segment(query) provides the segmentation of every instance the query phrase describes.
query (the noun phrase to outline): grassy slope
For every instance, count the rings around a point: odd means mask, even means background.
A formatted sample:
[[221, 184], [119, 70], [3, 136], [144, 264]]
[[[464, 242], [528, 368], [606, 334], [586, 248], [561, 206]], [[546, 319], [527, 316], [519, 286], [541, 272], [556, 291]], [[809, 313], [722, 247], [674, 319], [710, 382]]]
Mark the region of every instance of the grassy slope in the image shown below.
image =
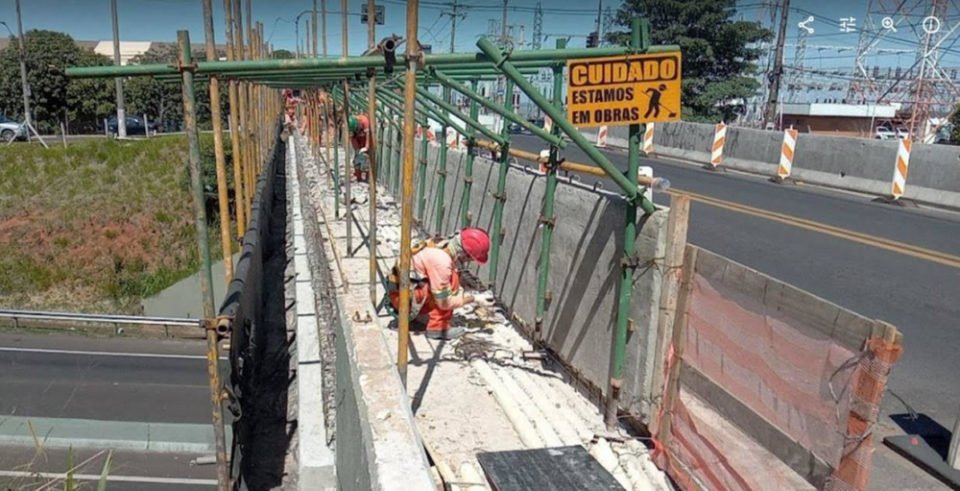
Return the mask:
[[[196, 270], [197, 260], [191, 195], [188, 188], [185, 138], [173, 136], [125, 143], [99, 139], [71, 144], [68, 148], [18, 144], [0, 148], [0, 307], [13, 308], [138, 313], [140, 298], [154, 294]], [[219, 257], [219, 242], [216, 227], [211, 227], [211, 250]], [[203, 146], [209, 149], [212, 138], [204, 134]]]

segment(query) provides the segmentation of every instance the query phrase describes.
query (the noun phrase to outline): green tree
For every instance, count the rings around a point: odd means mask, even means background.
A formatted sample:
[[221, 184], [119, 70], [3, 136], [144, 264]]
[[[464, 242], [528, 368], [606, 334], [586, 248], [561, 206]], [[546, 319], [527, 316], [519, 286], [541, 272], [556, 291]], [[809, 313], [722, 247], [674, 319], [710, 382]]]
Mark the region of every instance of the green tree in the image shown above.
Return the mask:
[[[98, 123], [116, 111], [116, 98], [114, 79], [94, 78], [89, 79], [71, 79], [67, 86], [67, 102], [65, 118], [65, 124], [69, 133], [93, 133], [98, 131]], [[113, 64], [112, 60], [91, 50], [81, 50], [76, 66], [105, 66]]]
[[291, 51], [284, 49], [276, 49], [271, 54], [272, 59], [294, 59], [295, 55]]
[[[957, 108], [951, 116], [947, 125], [944, 125], [948, 128], [949, 136], [949, 143], [956, 145], [960, 144], [960, 104]], [[937, 139], [940, 139], [939, 134]]]
[[[616, 14], [616, 24], [629, 28], [631, 20], [638, 16], [648, 19], [652, 27], [652, 40], [654, 44], [678, 44], [682, 54], [682, 115], [685, 120], [712, 122], [732, 120], [744, 112], [745, 101], [756, 93], [760, 85], [754, 77], [757, 71], [755, 62], [761, 53], [758, 43], [772, 39], [772, 33], [756, 23], [736, 20], [735, 0], [625, 0]], [[609, 33], [606, 38], [612, 42], [625, 45], [629, 43], [629, 30]]]
[[[131, 114], [146, 114], [153, 120], [163, 123], [171, 123], [178, 126], [182, 120], [182, 94], [180, 81], [171, 79], [164, 81], [151, 77], [133, 77], [127, 83], [127, 91]], [[173, 44], [158, 43], [151, 46], [149, 50], [131, 60], [132, 64], [176, 64], [178, 57], [177, 45]], [[210, 129], [209, 83], [197, 82], [194, 87], [197, 101], [198, 124], [204, 129]], [[221, 95], [221, 105], [225, 117], [229, 115], [228, 92], [222, 84]], [[193, 50], [192, 55], [195, 61], [206, 61], [205, 51]], [[224, 53], [218, 53], [219, 58]]]
[[[109, 81], [92, 82], [72, 81], [65, 76], [64, 68], [68, 66], [97, 65], [104, 64], [104, 57], [78, 47], [69, 35], [58, 32], [42, 30], [31, 30], [24, 34], [26, 53], [25, 60], [28, 84], [31, 90], [30, 98], [32, 115], [39, 132], [58, 132], [60, 121], [68, 121], [72, 118], [96, 120], [101, 111], [106, 112], [112, 104], [110, 94], [105, 89]], [[15, 38], [0, 54], [0, 111], [15, 119], [23, 119], [21, 83], [19, 71], [19, 47]]]

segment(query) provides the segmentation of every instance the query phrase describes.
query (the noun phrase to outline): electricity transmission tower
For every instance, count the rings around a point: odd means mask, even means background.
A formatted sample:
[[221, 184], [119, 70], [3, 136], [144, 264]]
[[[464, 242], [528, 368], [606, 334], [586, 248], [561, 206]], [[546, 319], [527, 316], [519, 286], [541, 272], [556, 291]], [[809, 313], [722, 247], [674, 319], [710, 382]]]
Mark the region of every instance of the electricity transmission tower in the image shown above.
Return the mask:
[[532, 47], [534, 50], [538, 50], [542, 48], [543, 37], [542, 26], [542, 20], [543, 16], [542, 3], [538, 1], [535, 9], [533, 25], [533, 32]]
[[[901, 103], [905, 109], [898, 117], [910, 132], [911, 138], [920, 141], [929, 141], [954, 112], [960, 95], [955, 76], [948, 74], [941, 63], [944, 53], [956, 42], [960, 21], [955, 7], [953, 13], [947, 0], [870, 0], [866, 17], [867, 21], [860, 35], [854, 72], [848, 90], [848, 99], [866, 103]], [[867, 65], [867, 58], [873, 51], [884, 51], [877, 46], [888, 37], [901, 43], [908, 35], [915, 44], [916, 57], [912, 65], [905, 70], [898, 66], [894, 77], [881, 77], [876, 66], [872, 72]], [[879, 26], [875, 19], [881, 19]]]

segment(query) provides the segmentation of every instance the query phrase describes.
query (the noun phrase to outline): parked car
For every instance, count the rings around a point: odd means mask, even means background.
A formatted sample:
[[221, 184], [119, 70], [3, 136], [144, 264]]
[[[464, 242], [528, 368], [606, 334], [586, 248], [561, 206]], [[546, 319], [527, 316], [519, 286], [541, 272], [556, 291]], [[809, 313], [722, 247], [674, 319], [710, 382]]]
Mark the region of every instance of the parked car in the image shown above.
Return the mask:
[[[142, 118], [138, 116], [125, 116], [126, 126], [126, 131], [127, 135], [146, 134], [146, 130], [144, 122]], [[111, 116], [108, 120], [108, 131], [114, 135], [118, 134], [117, 116]], [[150, 131], [156, 131], [157, 127], [156, 122], [150, 122]]]
[[511, 122], [508, 127], [509, 133], [512, 134], [520, 134], [524, 133], [524, 130], [520, 124], [513, 122]]
[[4, 142], [9, 142], [15, 140], [19, 140], [23, 141], [27, 139], [27, 127], [19, 122], [12, 120], [1, 114], [0, 115], [0, 139]]
[[896, 130], [896, 134], [897, 138], [904, 140], [909, 138], [909, 132], [906, 128], [898, 127]]
[[897, 134], [893, 130], [888, 127], [883, 126], [879, 126], [876, 128], [875, 139], [884, 140], [891, 140], [897, 138]]

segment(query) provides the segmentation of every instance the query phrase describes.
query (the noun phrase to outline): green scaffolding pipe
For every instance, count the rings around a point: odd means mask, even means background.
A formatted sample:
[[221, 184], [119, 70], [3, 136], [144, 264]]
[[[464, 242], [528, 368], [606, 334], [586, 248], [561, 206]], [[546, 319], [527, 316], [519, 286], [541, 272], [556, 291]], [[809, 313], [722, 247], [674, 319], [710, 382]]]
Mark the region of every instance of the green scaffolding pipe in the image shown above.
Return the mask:
[[[385, 66], [384, 58], [377, 56], [341, 57], [285, 59], [200, 62], [196, 63], [196, 73], [225, 75], [245, 71], [282, 71], [313, 68], [320, 69], [355, 68], [364, 69], [371, 67], [376, 69]], [[623, 47], [604, 47], [557, 50], [521, 50], [511, 53], [511, 60], [515, 62], [541, 62], [545, 65], [551, 62], [575, 59], [625, 55], [642, 51], [640, 49]], [[117, 77], [158, 75], [179, 73], [178, 67], [170, 64], [145, 64], [141, 65], [70, 67], [65, 70], [68, 77]], [[460, 65], [464, 67], [498, 65], [501, 59], [485, 53], [474, 53], [428, 54], [424, 56], [424, 66]], [[652, 46], [645, 52], [658, 52], [677, 51], [677, 46]], [[402, 63], [397, 65], [398, 71], [402, 71]]]
[[451, 87], [471, 99], [476, 101], [488, 109], [519, 125], [552, 145], [557, 145], [564, 149], [567, 145], [565, 140], [546, 131], [532, 123], [521, 117], [514, 111], [503, 105], [483, 97], [466, 86], [447, 76], [445, 72], [441, 72], [433, 66], [430, 71], [434, 78], [441, 82], [445, 90]]
[[337, 133], [341, 126], [337, 124], [337, 99], [339, 99], [335, 88], [331, 93], [334, 98], [335, 102], [332, 106], [333, 128], [333, 133], [332, 138], [328, 138], [328, 144], [332, 144], [334, 149], [333, 168], [333, 178], [335, 191], [334, 196], [335, 213], [334, 218], [339, 220], [340, 214], [340, 194], [341, 190], [339, 164], [339, 148], [340, 146], [338, 142]]
[[[476, 150], [476, 139], [474, 135], [469, 135], [467, 153], [464, 171], [464, 193], [462, 198], [461, 211], [461, 227], [468, 227], [471, 223], [471, 215], [469, 210], [473, 179], [473, 167]], [[471, 120], [477, 120], [479, 116], [479, 105], [476, 100], [471, 100], [469, 112], [469, 116]], [[478, 81], [474, 80], [472, 83], [472, 90], [476, 92], [478, 85]]]
[[[611, 356], [611, 370], [610, 391], [608, 395], [605, 420], [608, 429], [614, 429], [617, 425], [617, 411], [623, 377], [623, 371], [630, 318], [631, 295], [634, 274], [638, 264], [636, 254], [636, 239], [638, 230], [636, 202], [630, 201], [626, 209], [621, 276], [616, 328]], [[628, 147], [628, 169], [625, 177], [631, 182], [636, 182], [639, 168], [640, 147], [645, 127], [639, 124], [630, 124], [629, 128]], [[644, 32], [649, 39], [650, 26], [648, 22], [639, 18], [634, 18], [631, 25], [631, 45], [639, 48]]]
[[[493, 220], [493, 226], [489, 233], [491, 240], [490, 259], [488, 273], [489, 283], [495, 287], [497, 278], [500, 247], [506, 231], [502, 228], [502, 218], [504, 205], [507, 198], [505, 192], [507, 173], [509, 166], [509, 142], [510, 138], [509, 125], [502, 119], [501, 134], [504, 142], [500, 144], [497, 189], [494, 199]], [[504, 95], [504, 100], [513, 102], [513, 83], [507, 79]]]
[[497, 62], [506, 76], [511, 80], [538, 106], [552, 119], [571, 140], [605, 171], [631, 201], [638, 200], [646, 213], [652, 213], [657, 208], [641, 194], [643, 188], [637, 186], [635, 178], [632, 182], [621, 172], [567, 120], [562, 110], [555, 107], [529, 82], [518, 72], [493, 43], [484, 37], [477, 42], [477, 46], [485, 53]]
[[[438, 175], [437, 198], [435, 208], [435, 233], [440, 234], [442, 230], [445, 202], [445, 191], [447, 170], [448, 148], [446, 137], [448, 128], [445, 124], [441, 128], [441, 135], [439, 139], [438, 158], [438, 167], [436, 171]], [[444, 85], [442, 95], [444, 102], [449, 104], [451, 100], [451, 92], [450, 87]]]
[[[541, 247], [539, 263], [536, 311], [534, 331], [534, 342], [539, 343], [542, 338], [542, 326], [546, 310], [547, 288], [549, 275], [552, 234], [555, 224], [554, 204], [557, 185], [557, 173], [559, 161], [559, 149], [555, 146], [551, 146], [549, 150], [549, 157], [546, 167], [546, 184], [540, 221], [542, 224]], [[553, 103], [555, 107], [562, 108], [563, 76], [563, 65], [558, 64], [553, 66]], [[561, 49], [566, 46], [566, 39], [557, 39], [556, 48]], [[559, 135], [559, 127], [554, 124], [551, 129], [552, 134]]]
[[421, 87], [417, 87], [417, 93], [423, 97], [429, 100], [437, 106], [450, 113], [474, 129], [495, 142], [499, 145], [505, 144], [505, 140], [503, 136], [497, 134], [484, 126], [477, 121], [469, 118], [464, 115], [454, 106], [444, 101], [440, 98]]
[[418, 224], [424, 226], [423, 222], [426, 200], [425, 196], [428, 148], [428, 140], [425, 133], [421, 137], [421, 143], [419, 163], [419, 175], [416, 201], [418, 206], [417, 219]]

